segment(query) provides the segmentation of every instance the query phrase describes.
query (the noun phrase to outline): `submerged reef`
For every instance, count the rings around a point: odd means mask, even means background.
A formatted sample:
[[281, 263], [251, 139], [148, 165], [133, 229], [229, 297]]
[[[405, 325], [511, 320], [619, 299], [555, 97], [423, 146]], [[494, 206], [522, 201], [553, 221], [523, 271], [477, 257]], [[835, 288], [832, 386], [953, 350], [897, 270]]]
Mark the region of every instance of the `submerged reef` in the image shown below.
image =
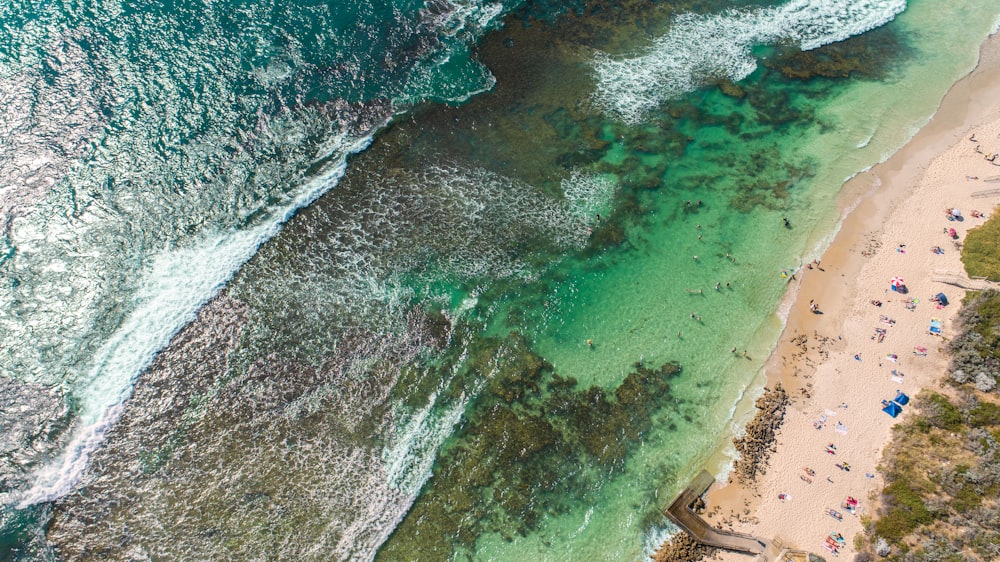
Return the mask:
[[670, 401], [669, 379], [682, 371], [678, 365], [670, 363], [654, 369], [638, 363], [617, 388], [610, 390], [596, 386], [582, 388], [575, 379], [554, 373], [553, 366], [531, 351], [524, 337], [514, 332], [505, 338], [487, 338], [469, 358], [469, 374], [491, 377], [468, 410], [468, 418], [438, 457], [433, 474], [419, 498], [378, 554], [377, 560], [448, 560], [460, 549], [471, 549], [480, 535], [493, 531], [506, 539], [535, 530], [546, 515], [565, 512], [598, 482], [622, 471], [631, 447], [651, 428], [655, 412]]
[[763, 59], [765, 66], [780, 71], [783, 76], [793, 79], [808, 80], [819, 77], [824, 78], [839, 78], [856, 77], [864, 79], [882, 79], [889, 75], [894, 65], [907, 57], [899, 56], [909, 48], [904, 39], [897, 30], [889, 25], [839, 42], [833, 43], [814, 49], [804, 51], [797, 45], [790, 45], [784, 48], [775, 56]]

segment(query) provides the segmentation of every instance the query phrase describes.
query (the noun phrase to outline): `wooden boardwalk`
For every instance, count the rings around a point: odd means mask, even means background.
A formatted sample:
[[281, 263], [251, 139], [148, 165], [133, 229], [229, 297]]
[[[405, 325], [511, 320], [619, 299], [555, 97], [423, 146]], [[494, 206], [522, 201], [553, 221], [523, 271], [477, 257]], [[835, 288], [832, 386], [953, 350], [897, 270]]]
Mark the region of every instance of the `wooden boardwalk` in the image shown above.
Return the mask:
[[694, 539], [703, 544], [727, 550], [760, 555], [769, 549], [769, 543], [751, 535], [726, 531], [712, 527], [698, 515], [691, 510], [691, 505], [714, 483], [714, 479], [707, 471], [702, 470], [689, 485], [664, 512], [667, 517]]
[[962, 273], [945, 270], [934, 270], [930, 277], [932, 281], [953, 285], [964, 289], [975, 290], [1000, 289], [1000, 284], [991, 282], [981, 277], [971, 278], [967, 277]]
[[974, 198], [982, 198], [987, 197], [1000, 196], [1000, 189], [992, 189], [990, 190], [984, 190], [975, 192], [970, 195]]

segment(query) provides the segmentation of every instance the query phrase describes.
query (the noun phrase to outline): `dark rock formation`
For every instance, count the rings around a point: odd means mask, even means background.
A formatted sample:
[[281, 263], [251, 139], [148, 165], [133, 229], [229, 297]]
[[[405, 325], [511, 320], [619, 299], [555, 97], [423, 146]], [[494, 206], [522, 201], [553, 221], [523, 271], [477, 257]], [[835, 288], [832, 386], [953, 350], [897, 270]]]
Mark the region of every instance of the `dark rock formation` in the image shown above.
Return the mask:
[[758, 412], [752, 421], [747, 425], [745, 435], [733, 439], [740, 456], [735, 462], [732, 476], [742, 485], [751, 486], [755, 485], [758, 474], [765, 474], [767, 461], [774, 450], [775, 434], [782, 424], [789, 399], [787, 393], [779, 383], [772, 389], [765, 389], [765, 393], [756, 402]]
[[700, 562], [709, 556], [713, 555], [717, 549], [699, 543], [686, 533], [680, 532], [662, 545], [650, 558], [654, 562]]

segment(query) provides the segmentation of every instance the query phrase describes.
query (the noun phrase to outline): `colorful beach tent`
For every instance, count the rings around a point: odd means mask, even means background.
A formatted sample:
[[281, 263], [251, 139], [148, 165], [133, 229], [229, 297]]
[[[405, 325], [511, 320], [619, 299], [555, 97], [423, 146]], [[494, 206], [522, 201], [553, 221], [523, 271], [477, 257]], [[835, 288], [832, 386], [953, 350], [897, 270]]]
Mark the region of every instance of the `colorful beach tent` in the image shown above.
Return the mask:
[[897, 396], [892, 400], [900, 405], [906, 405], [909, 401], [909, 396], [902, 392], [897, 390]]
[[897, 417], [902, 411], [902, 407], [897, 403], [893, 401], [886, 402], [882, 410], [893, 418]]
[[948, 306], [949, 302], [946, 296], [942, 293], [938, 293], [935, 297], [935, 298], [939, 304], [943, 306]]

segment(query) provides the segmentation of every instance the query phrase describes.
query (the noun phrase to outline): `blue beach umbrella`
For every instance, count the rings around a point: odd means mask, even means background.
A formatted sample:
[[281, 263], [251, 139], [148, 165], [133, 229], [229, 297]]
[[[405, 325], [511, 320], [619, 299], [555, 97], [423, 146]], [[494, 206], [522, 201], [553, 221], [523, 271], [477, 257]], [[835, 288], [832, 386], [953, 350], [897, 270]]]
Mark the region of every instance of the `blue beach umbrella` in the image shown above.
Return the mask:
[[884, 406], [881, 410], [893, 418], [897, 417], [902, 411], [902, 406], [894, 401], [883, 401]]

